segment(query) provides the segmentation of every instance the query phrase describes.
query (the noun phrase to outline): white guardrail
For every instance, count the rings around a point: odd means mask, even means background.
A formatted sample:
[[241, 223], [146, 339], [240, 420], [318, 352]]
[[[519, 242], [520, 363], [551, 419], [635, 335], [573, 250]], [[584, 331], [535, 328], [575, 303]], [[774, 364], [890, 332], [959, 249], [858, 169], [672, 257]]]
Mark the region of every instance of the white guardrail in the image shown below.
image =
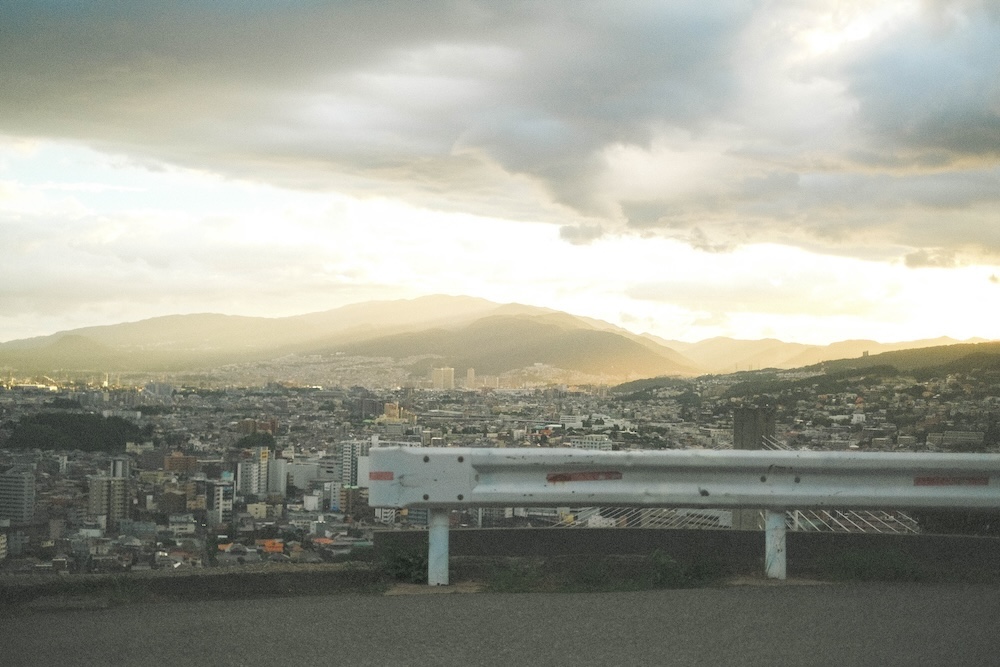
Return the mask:
[[369, 502], [373, 507], [430, 508], [428, 578], [430, 585], [448, 584], [448, 511], [468, 507], [567, 507], [602, 505], [646, 507], [765, 509], [766, 576], [785, 579], [785, 510], [819, 508], [853, 509], [857, 508], [1000, 509], [1000, 454], [884, 453], [795, 451], [693, 450], [605, 452], [565, 449], [376, 447], [370, 450]]

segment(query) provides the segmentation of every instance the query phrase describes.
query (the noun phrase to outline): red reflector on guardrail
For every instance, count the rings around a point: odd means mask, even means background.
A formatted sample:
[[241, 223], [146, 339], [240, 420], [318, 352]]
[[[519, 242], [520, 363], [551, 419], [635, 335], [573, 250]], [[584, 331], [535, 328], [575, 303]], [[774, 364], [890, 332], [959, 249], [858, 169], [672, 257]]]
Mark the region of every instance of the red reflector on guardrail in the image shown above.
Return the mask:
[[394, 481], [394, 473], [391, 471], [369, 471], [369, 481]]
[[618, 471], [588, 471], [585, 472], [551, 473], [546, 476], [546, 480], [551, 483], [558, 482], [593, 481], [618, 480], [622, 479], [622, 473]]
[[989, 477], [956, 477], [936, 476], [914, 477], [914, 486], [987, 486], [989, 483]]

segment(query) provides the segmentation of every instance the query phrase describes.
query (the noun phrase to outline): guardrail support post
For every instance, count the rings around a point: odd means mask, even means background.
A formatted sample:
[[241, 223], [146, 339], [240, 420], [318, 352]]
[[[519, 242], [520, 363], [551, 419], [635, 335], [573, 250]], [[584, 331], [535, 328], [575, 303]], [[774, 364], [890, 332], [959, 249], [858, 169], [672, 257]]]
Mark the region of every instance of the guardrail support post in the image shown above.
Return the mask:
[[428, 540], [429, 544], [428, 559], [428, 585], [449, 585], [449, 513], [448, 509], [432, 508], [429, 512], [429, 531]]
[[765, 565], [767, 578], [782, 580], [786, 579], [786, 527], [784, 510], [765, 510]]

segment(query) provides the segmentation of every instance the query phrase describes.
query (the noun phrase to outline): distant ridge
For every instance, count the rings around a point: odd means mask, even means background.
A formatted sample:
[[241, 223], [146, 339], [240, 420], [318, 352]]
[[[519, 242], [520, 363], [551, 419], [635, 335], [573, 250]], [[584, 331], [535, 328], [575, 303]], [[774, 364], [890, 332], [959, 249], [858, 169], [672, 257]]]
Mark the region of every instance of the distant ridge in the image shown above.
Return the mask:
[[751, 341], [719, 337], [695, 343], [665, 340], [648, 334], [638, 335], [604, 321], [522, 304], [501, 304], [473, 297], [437, 295], [405, 300], [367, 302], [327, 311], [282, 318], [247, 317], [212, 314], [170, 315], [134, 322], [84, 328], [0, 344], [0, 370], [7, 374], [69, 372], [169, 372], [200, 371], [238, 363], [264, 363], [291, 356], [306, 357], [337, 355], [390, 358], [410, 365], [410, 372], [418, 376], [437, 364], [452, 366], [459, 372], [471, 367], [481, 374], [497, 375], [540, 366], [594, 378], [608, 383], [660, 376], [689, 376], [771, 368], [788, 369], [841, 360], [871, 364], [881, 353], [969, 345], [947, 338], [888, 344], [862, 340], [815, 346], [770, 339]]
[[891, 367], [904, 372], [938, 372], [943, 373], [966, 372], [974, 370], [993, 370], [1000, 371], [1000, 340], [989, 342], [965, 343], [891, 351], [859, 358], [827, 361], [818, 365], [828, 372], [833, 372], [856, 369], [861, 370], [883, 366]]
[[987, 342], [984, 338], [961, 341], [946, 337], [895, 343], [881, 343], [871, 340], [854, 340], [838, 342], [823, 346], [784, 342], [776, 339], [742, 340], [723, 337], [708, 339], [695, 343], [669, 340], [648, 336], [653, 340], [678, 351], [706, 372], [720, 374], [751, 370], [760, 370], [768, 368], [785, 369], [799, 368], [833, 360], [859, 358], [866, 354], [873, 356], [888, 352], [946, 346], [962, 343], [969, 344]]
[[263, 362], [292, 355], [351, 355], [395, 358], [421, 357], [411, 371], [422, 374], [429, 366], [451, 364], [460, 369], [475, 368], [481, 373], [500, 374], [539, 364], [569, 372], [598, 376], [609, 382], [664, 374], [695, 375], [699, 370], [678, 353], [605, 322], [578, 317], [558, 311], [517, 304], [500, 304], [472, 297], [430, 296], [417, 299], [356, 304], [329, 311], [282, 318], [243, 317], [214, 314], [173, 315], [126, 323], [86, 328], [0, 344], [0, 368], [13, 372], [41, 373], [76, 371], [101, 372], [154, 372], [191, 371], [238, 363]]
[[680, 355], [666, 347], [653, 348], [634, 337], [617, 332], [590, 328], [576, 318], [562, 313], [536, 315], [493, 315], [456, 329], [436, 329], [377, 338], [329, 350], [355, 355], [404, 357], [437, 354], [434, 364], [451, 366], [458, 369], [473, 368], [480, 372], [495, 374], [540, 363], [571, 371], [595, 375], [609, 375], [617, 378], [644, 377], [659, 375], [692, 375], [696, 370]]

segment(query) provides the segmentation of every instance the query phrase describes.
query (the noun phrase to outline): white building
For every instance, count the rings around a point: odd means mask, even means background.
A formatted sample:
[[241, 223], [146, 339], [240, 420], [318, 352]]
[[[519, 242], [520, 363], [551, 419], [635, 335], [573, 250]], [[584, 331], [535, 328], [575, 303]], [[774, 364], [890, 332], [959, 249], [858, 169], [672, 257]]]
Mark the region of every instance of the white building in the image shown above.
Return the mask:
[[378, 444], [377, 436], [373, 436], [372, 440], [365, 440], [343, 441], [338, 444], [339, 454], [338, 458], [340, 473], [339, 481], [345, 486], [358, 486], [359, 472], [359, 457], [367, 457], [371, 447]]
[[260, 492], [266, 492], [268, 488], [268, 479], [270, 463], [270, 450], [266, 447], [258, 447], [253, 449], [253, 459], [259, 463], [258, 474], [258, 480], [257, 485]]
[[176, 536], [192, 535], [196, 533], [197, 523], [193, 514], [173, 514], [168, 517], [168, 529]]
[[261, 493], [260, 480], [260, 463], [255, 460], [242, 460], [237, 465], [236, 488], [241, 495], [258, 495]]
[[298, 461], [287, 464], [287, 476], [290, 478], [292, 485], [298, 489], [306, 489], [311, 481], [321, 479], [321, 471], [319, 462], [313, 460], [309, 461]]
[[288, 469], [289, 462], [282, 458], [274, 458], [269, 463], [267, 482], [267, 490], [269, 494], [285, 496], [287, 492]]
[[233, 508], [234, 488], [232, 482], [224, 481], [209, 481], [207, 485], [206, 500], [209, 521], [214, 525], [222, 525], [231, 523], [233, 516]]
[[579, 449], [606, 451], [611, 451], [613, 443], [609, 436], [601, 434], [587, 434], [589, 435], [572, 436], [568, 439], [571, 447]]

